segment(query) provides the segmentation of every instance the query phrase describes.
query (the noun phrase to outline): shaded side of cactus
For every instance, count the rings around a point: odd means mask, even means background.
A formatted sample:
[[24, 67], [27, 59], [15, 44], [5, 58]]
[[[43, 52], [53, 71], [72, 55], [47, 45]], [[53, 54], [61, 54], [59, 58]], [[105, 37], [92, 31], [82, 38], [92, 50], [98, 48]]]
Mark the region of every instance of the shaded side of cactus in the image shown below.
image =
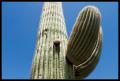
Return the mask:
[[75, 74], [75, 78], [77, 79], [81, 79], [87, 77], [95, 68], [99, 61], [101, 53], [102, 47], [102, 28], [100, 27], [98, 38], [97, 43], [93, 52], [90, 58], [85, 62], [83, 62], [85, 63], [78, 66], [74, 66]]
[[66, 54], [67, 54], [66, 56], [69, 61], [73, 64], [74, 64], [75, 77], [76, 79], [80, 79], [84, 78], [90, 74], [96, 66], [97, 65], [100, 58], [101, 52], [100, 54], [102, 47], [102, 28], [100, 27], [101, 21], [101, 15], [99, 11], [96, 7], [92, 6], [88, 6], [84, 8], [83, 8], [79, 15], [73, 28], [72, 32], [70, 36], [70, 40], [69, 38]]
[[73, 63], [75, 65], [79, 65], [85, 62], [91, 55], [95, 48], [98, 36], [100, 24], [100, 14], [97, 8], [92, 6], [88, 6], [84, 8], [83, 8], [78, 17], [78, 19], [77, 19], [69, 39], [67, 49], [67, 55], [66, 55], [69, 61]]

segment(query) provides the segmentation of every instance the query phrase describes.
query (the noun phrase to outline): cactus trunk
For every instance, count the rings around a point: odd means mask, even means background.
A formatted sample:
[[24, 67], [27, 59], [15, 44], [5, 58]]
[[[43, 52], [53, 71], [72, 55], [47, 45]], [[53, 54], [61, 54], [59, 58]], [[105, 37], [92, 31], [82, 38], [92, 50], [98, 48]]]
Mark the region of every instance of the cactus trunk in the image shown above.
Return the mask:
[[73, 65], [69, 62], [66, 59], [65, 54], [68, 40], [66, 31], [66, 27], [63, 14], [62, 6], [61, 2], [45, 2], [43, 6], [43, 8], [41, 18], [41, 22], [39, 27], [38, 38], [36, 48], [35, 55], [33, 61], [32, 68], [31, 79], [73, 79]]

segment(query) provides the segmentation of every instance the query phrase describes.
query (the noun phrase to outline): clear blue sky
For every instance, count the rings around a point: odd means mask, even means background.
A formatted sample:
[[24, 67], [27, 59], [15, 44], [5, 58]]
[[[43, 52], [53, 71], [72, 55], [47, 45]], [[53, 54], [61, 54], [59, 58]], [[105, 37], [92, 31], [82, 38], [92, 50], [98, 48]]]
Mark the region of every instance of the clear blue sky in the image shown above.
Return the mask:
[[[43, 2], [2, 2], [2, 78], [5, 79], [29, 79], [30, 75], [31, 67], [32, 60], [34, 55], [36, 40], [38, 29], [39, 22], [42, 8]], [[118, 78], [118, 2], [63, 2], [63, 8], [64, 12], [65, 20], [67, 27], [68, 37], [70, 33], [75, 22], [77, 16], [79, 12], [84, 6], [89, 5], [93, 5], [97, 6], [100, 10], [102, 15], [102, 26], [104, 35], [103, 36], [103, 48], [101, 57], [99, 62], [96, 68], [95, 69], [86, 79], [114, 79]]]

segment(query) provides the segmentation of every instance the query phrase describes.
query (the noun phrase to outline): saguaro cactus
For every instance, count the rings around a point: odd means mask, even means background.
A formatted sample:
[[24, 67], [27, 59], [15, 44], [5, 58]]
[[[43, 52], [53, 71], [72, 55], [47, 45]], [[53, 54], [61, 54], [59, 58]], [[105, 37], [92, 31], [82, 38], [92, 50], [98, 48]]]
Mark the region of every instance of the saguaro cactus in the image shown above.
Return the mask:
[[102, 46], [102, 29], [100, 25], [101, 21], [101, 18], [99, 10], [95, 7], [91, 6], [86, 6], [88, 7], [83, 8], [79, 15], [73, 28], [73, 30], [70, 36], [69, 40], [68, 40], [66, 31], [66, 27], [63, 13], [62, 6], [61, 2], [45, 2], [43, 8], [41, 18], [40, 29], [38, 33], [38, 38], [36, 47], [35, 54], [33, 61], [32, 68], [31, 79], [75, 79], [80, 79], [85, 77], [94, 69], [98, 62], [100, 57], [100, 53]]

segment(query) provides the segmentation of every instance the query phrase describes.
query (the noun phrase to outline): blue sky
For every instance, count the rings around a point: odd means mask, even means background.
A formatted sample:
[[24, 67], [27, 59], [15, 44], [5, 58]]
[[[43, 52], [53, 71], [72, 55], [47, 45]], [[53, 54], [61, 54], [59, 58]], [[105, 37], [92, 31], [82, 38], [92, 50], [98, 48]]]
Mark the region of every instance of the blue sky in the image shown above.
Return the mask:
[[[29, 79], [30, 75], [31, 67], [32, 60], [34, 55], [36, 41], [38, 29], [39, 22], [42, 9], [43, 2], [2, 2], [2, 78], [5, 79]], [[103, 47], [101, 57], [99, 62], [96, 68], [95, 69], [86, 79], [114, 79], [118, 78], [118, 2], [63, 2], [63, 8], [65, 20], [67, 28], [68, 36], [69, 36], [76, 19], [79, 12], [84, 6], [89, 5], [94, 5], [98, 7], [101, 13], [102, 17], [103, 38]]]

